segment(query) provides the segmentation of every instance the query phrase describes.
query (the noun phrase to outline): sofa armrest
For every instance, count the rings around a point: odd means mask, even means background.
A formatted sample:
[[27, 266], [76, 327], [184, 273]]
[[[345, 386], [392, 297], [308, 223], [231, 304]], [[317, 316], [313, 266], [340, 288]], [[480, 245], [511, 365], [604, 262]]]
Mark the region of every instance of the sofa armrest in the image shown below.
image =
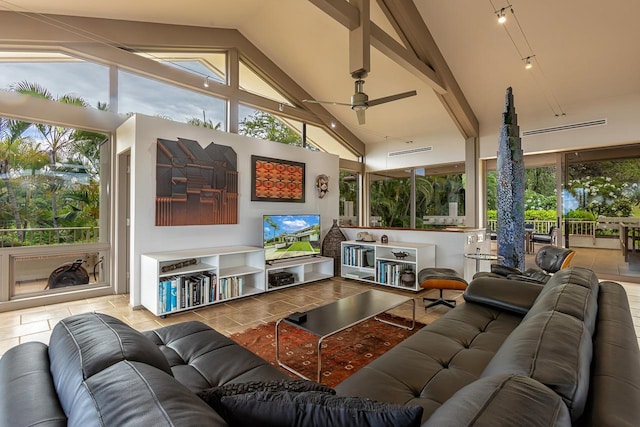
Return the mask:
[[21, 425], [54, 427], [67, 425], [67, 419], [60, 405], [49, 369], [48, 349], [45, 344], [38, 342], [28, 342], [12, 348], [5, 353], [0, 360], [0, 420], [0, 426], [12, 426]]
[[455, 393], [452, 397], [443, 403], [422, 426], [427, 427], [451, 427], [475, 425], [498, 426], [547, 426], [552, 427], [571, 426], [571, 421], [568, 410], [561, 397], [545, 386], [529, 377], [510, 374], [505, 374], [483, 378], [469, 384]]
[[503, 278], [487, 277], [480, 277], [471, 281], [464, 294], [464, 301], [488, 305], [520, 314], [526, 314], [529, 310], [538, 296], [543, 287], [542, 284]]

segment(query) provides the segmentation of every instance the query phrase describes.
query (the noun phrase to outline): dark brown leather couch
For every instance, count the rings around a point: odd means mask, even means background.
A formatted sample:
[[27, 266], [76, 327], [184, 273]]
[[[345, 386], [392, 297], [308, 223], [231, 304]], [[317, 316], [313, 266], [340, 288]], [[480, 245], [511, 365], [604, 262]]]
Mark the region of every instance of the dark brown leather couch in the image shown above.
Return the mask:
[[477, 425], [500, 426], [637, 426], [640, 422], [640, 353], [625, 291], [618, 283], [600, 282], [592, 271], [580, 268], [569, 268], [556, 273], [546, 285], [489, 277], [474, 279], [465, 292], [465, 302], [359, 371], [336, 387], [338, 394], [423, 407], [423, 426], [456, 426]]

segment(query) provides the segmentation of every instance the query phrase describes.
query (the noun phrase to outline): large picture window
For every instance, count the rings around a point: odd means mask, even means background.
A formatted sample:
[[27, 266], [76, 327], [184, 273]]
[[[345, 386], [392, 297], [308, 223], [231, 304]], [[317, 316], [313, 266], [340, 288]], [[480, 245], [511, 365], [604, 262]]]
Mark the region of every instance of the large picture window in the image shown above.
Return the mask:
[[383, 171], [369, 174], [370, 185], [369, 190], [370, 210], [369, 225], [375, 227], [428, 228], [456, 225], [464, 225], [465, 207], [465, 185], [464, 164], [452, 164], [433, 167], [428, 167]]

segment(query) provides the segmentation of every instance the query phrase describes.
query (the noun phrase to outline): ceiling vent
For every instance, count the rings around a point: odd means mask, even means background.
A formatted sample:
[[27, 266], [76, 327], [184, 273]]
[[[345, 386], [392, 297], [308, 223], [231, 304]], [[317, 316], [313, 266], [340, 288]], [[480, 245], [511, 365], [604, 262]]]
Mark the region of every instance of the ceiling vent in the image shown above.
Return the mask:
[[595, 120], [583, 122], [552, 127], [533, 130], [523, 131], [521, 136], [529, 136], [548, 133], [571, 130], [589, 127], [607, 125], [607, 119], [599, 119]]
[[433, 150], [433, 146], [425, 146], [423, 147], [419, 147], [411, 149], [401, 150], [388, 152], [388, 157], [395, 157], [409, 155], [417, 154], [422, 153], [429, 152]]

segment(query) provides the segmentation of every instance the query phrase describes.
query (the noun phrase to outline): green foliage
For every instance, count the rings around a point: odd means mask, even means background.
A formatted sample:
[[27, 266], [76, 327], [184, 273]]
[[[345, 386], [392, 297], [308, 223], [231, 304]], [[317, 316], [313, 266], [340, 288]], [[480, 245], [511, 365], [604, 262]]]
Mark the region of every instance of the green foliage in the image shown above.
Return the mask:
[[556, 217], [556, 210], [539, 210], [525, 210], [525, 220], [530, 220], [551, 221], [555, 221]]
[[[3, 246], [13, 246], [61, 243], [74, 243], [76, 238], [73, 234], [66, 234], [57, 227], [94, 227], [98, 225], [100, 200], [100, 146], [106, 139], [105, 135], [47, 124], [1, 119], [0, 146], [0, 172], [6, 172], [0, 175], [0, 218], [3, 228], [16, 230], [16, 234], [3, 236]], [[35, 97], [88, 108], [88, 103], [81, 98], [71, 95], [54, 96], [45, 88], [35, 83], [24, 81], [10, 86], [11, 90]], [[29, 228], [56, 228], [50, 233], [27, 233], [20, 230]], [[105, 110], [106, 104], [102, 103], [98, 107]]]
[[385, 179], [372, 182], [370, 186], [370, 212], [371, 216], [380, 216], [382, 219], [382, 226], [387, 227], [409, 227], [410, 223], [409, 208], [410, 210], [410, 178], [402, 179]]
[[218, 123], [214, 125], [211, 119], [207, 119], [205, 111], [203, 109], [203, 117], [202, 119], [194, 117], [189, 118], [186, 123], [199, 127], [203, 127], [204, 128], [217, 130], [221, 128], [222, 124], [222, 123], [218, 122]]
[[263, 111], [257, 111], [239, 123], [239, 134], [257, 138], [302, 147], [302, 140], [301, 136], [274, 116]]
[[[525, 210], [525, 221], [531, 221], [535, 220], [544, 221], [556, 221], [556, 210]], [[487, 210], [487, 220], [497, 220], [497, 210]]]
[[530, 189], [525, 189], [525, 210], [544, 210], [555, 209], [557, 204], [557, 199], [555, 194], [548, 195], [544, 195], [536, 192]]
[[487, 192], [486, 196], [487, 200], [487, 205], [488, 209], [493, 210], [497, 209], [497, 176], [495, 171], [487, 172], [486, 179], [486, 184]]
[[630, 186], [616, 183], [609, 174], [595, 177], [587, 176], [577, 179], [572, 179], [567, 186], [567, 204], [570, 208], [586, 210], [597, 216], [601, 215], [615, 217], [623, 217], [630, 216], [633, 211], [634, 205], [634, 200], [637, 200], [636, 191]]
[[595, 221], [597, 218], [594, 214], [590, 212], [583, 209], [576, 209], [570, 211], [566, 214], [566, 218], [571, 219], [581, 220], [588, 221]]

